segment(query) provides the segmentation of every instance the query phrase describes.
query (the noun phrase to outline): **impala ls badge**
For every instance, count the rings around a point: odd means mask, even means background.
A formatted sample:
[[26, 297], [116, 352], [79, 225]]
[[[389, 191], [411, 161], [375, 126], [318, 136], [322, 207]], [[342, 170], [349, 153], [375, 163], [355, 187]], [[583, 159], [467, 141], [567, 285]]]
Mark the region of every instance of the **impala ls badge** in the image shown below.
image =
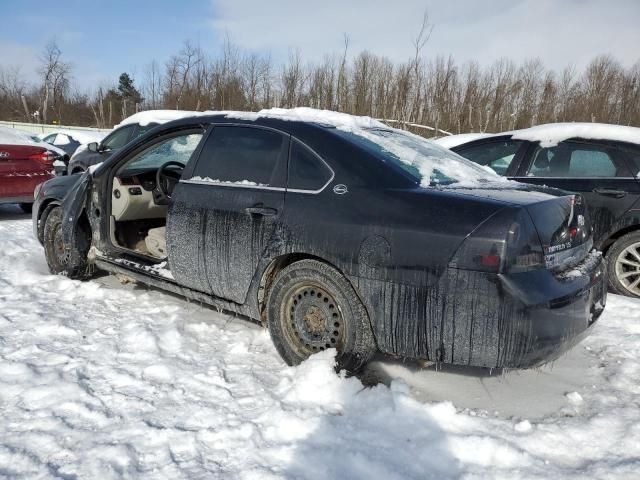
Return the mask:
[[4, 151], [0, 151], [0, 158], [6, 158], [10, 156], [9, 152]]
[[347, 186], [343, 184], [336, 184], [333, 188], [333, 192], [338, 195], [342, 195], [348, 192]]

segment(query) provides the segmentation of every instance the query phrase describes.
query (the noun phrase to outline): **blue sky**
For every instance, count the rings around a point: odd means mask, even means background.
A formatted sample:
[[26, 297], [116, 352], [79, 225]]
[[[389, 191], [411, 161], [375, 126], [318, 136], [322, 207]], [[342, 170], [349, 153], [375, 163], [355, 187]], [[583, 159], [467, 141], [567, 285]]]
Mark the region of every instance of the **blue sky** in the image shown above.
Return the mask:
[[75, 82], [83, 88], [115, 82], [120, 72], [127, 71], [140, 79], [146, 66], [154, 58], [162, 64], [188, 39], [197, 42], [211, 55], [217, 52], [226, 33], [238, 45], [249, 50], [269, 53], [276, 62], [284, 61], [292, 49], [298, 49], [305, 60], [319, 60], [325, 54], [342, 50], [343, 34], [348, 32], [352, 54], [365, 49], [401, 61], [411, 56], [411, 42], [420, 25], [421, 13], [427, 8], [435, 28], [424, 53], [428, 57], [451, 54], [459, 61], [475, 60], [484, 64], [505, 56], [519, 62], [526, 58], [539, 57], [548, 66], [558, 69], [570, 64], [580, 69], [597, 54], [612, 53], [627, 67], [639, 61], [640, 29], [640, 0], [448, 0], [324, 0], [318, 3], [299, 0], [84, 0], [0, 0], [0, 67], [18, 66], [29, 79], [35, 78], [39, 54], [50, 39], [56, 39], [67, 61], [73, 63]]
[[[3, 44], [8, 45], [19, 51], [17, 57], [8, 55], [14, 62], [24, 60], [26, 69], [33, 69], [34, 58], [20, 58], [20, 52], [37, 57], [47, 42], [55, 38], [66, 59], [74, 64], [77, 77], [79, 68], [85, 70], [89, 80], [118, 75], [122, 71], [139, 71], [153, 58], [163, 61], [178, 50], [182, 41], [188, 38], [196, 40], [215, 49], [219, 37], [218, 32], [210, 27], [210, 19], [216, 15], [213, 2], [203, 1], [182, 2], [173, 0], [136, 1], [116, 0], [59, 0], [55, 2], [37, 0], [3, 1], [0, 10], [3, 20], [0, 32], [0, 53]], [[4, 63], [0, 56], [0, 64]]]

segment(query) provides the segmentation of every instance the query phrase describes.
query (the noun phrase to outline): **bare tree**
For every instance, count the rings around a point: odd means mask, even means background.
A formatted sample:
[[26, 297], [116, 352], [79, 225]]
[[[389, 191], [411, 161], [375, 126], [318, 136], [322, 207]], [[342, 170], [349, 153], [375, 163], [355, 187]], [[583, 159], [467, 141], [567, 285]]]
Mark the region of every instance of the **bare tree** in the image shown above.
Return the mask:
[[62, 109], [64, 105], [64, 99], [69, 89], [71, 70], [71, 65], [63, 61], [61, 57], [62, 53], [55, 40], [51, 40], [46, 46], [40, 58], [41, 66], [39, 72], [42, 78], [42, 122], [47, 124], [49, 106], [57, 113], [58, 122], [62, 122]]

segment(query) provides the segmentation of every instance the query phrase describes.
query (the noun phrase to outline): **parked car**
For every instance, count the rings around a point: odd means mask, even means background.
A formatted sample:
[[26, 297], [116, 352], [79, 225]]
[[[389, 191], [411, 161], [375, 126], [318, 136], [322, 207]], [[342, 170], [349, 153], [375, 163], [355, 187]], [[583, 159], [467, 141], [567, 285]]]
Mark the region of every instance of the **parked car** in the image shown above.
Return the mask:
[[33, 201], [34, 191], [37, 185], [53, 177], [54, 162], [61, 160], [60, 152], [46, 144], [33, 140], [29, 133], [0, 126], [0, 203], [16, 203], [26, 212], [30, 212]]
[[77, 149], [69, 162], [67, 170], [68, 174], [80, 173], [86, 171], [90, 166], [95, 165], [104, 161], [130, 141], [140, 136], [160, 124], [194, 114], [195, 112], [176, 110], [152, 110], [138, 113], [129, 117], [114, 127], [113, 131], [99, 141], [95, 140], [85, 143]]
[[537, 185], [545, 185], [579, 193], [585, 198], [593, 219], [595, 247], [604, 252], [608, 265], [608, 281], [611, 291], [628, 296], [640, 297], [640, 189], [640, 128], [590, 123], [568, 123], [543, 125], [523, 130], [490, 136], [453, 147], [453, 151], [479, 164], [489, 166], [499, 174], [517, 181]]
[[42, 241], [50, 271], [85, 280], [95, 269], [116, 273], [265, 323], [283, 360], [296, 365], [314, 352], [336, 347], [338, 365], [354, 372], [378, 352], [439, 362], [489, 367], [529, 368], [556, 357], [584, 336], [603, 311], [606, 296], [602, 258], [592, 251], [591, 224], [581, 196], [509, 181], [417, 136], [387, 127], [371, 119], [309, 109], [273, 110], [252, 114], [243, 112], [194, 117], [167, 123], [128, 143], [92, 172], [49, 181], [39, 190], [33, 215], [34, 232]]
[[65, 151], [69, 158], [74, 154], [80, 145], [85, 145], [92, 142], [100, 142], [107, 134], [103, 132], [90, 130], [73, 130], [63, 129], [50, 132], [40, 135], [40, 138], [45, 142], [55, 146]]

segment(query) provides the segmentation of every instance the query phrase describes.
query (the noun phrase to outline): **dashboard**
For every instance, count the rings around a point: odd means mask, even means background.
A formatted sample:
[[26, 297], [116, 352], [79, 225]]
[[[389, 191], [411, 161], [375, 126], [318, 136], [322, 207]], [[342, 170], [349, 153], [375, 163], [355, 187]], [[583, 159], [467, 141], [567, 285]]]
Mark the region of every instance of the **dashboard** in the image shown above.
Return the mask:
[[124, 175], [115, 177], [113, 181], [112, 192], [112, 215], [116, 221], [124, 221], [166, 217], [167, 211], [167, 206], [156, 204], [153, 193], [155, 186], [155, 171], [151, 171], [132, 175]]

